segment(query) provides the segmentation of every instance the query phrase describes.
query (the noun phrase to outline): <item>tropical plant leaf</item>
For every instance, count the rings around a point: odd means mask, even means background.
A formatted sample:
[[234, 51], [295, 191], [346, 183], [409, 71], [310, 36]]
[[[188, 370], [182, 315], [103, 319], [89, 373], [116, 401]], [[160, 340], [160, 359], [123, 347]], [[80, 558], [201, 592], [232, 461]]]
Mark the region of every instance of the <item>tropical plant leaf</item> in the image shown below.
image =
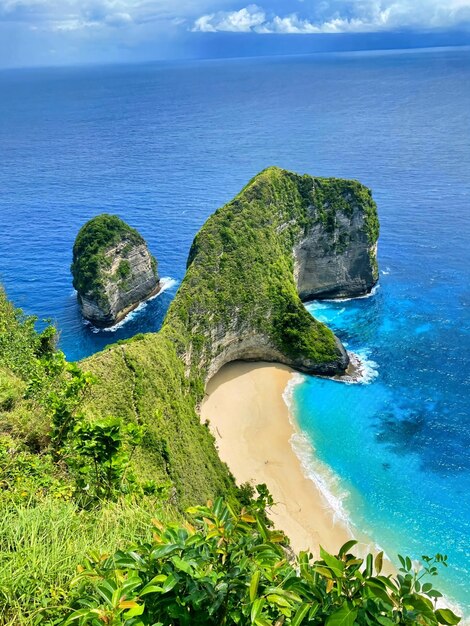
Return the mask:
[[338, 611], [328, 617], [326, 621], [325, 626], [353, 626], [358, 612], [348, 601]]

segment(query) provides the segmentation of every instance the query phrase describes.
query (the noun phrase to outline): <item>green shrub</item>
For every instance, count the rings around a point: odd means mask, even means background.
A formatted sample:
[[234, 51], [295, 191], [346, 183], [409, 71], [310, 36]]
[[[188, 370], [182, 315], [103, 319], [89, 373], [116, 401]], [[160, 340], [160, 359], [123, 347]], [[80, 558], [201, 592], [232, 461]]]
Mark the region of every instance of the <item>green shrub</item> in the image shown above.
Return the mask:
[[125, 259], [122, 259], [118, 267], [117, 273], [118, 275], [121, 279], [125, 279], [129, 277], [131, 272], [130, 262]]
[[424, 577], [436, 574], [436, 563], [446, 563], [446, 557], [437, 554], [433, 560], [423, 556], [425, 568], [414, 570], [410, 559], [404, 559], [400, 572], [396, 577], [382, 575], [382, 552], [374, 558], [370, 553], [364, 561], [350, 552], [356, 542], [351, 540], [334, 556], [321, 549], [321, 559], [314, 561], [311, 554], [304, 552], [294, 558], [286, 551], [284, 534], [268, 529], [264, 522], [264, 510], [260, 504], [241, 509], [220, 499], [212, 505], [190, 509], [194, 523], [183, 526], [155, 524], [153, 541], [120, 551], [109, 557], [96, 555], [86, 561], [85, 567], [72, 584], [80, 597], [64, 625], [99, 626], [104, 623], [114, 626], [250, 626], [354, 626], [372, 626], [456, 624], [461, 620], [448, 609], [435, 609], [435, 601], [440, 595]]

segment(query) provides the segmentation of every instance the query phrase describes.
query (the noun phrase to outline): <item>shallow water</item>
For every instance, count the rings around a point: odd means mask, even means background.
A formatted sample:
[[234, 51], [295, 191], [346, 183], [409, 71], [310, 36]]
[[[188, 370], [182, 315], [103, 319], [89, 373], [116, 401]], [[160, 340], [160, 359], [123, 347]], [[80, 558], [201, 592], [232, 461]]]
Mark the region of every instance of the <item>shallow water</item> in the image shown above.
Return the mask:
[[143, 331], [158, 330], [178, 282], [112, 332], [94, 332], [79, 316], [69, 270], [73, 241], [82, 223], [102, 211], [118, 214], [143, 234], [160, 263], [160, 275], [181, 281], [191, 240], [207, 216], [236, 194], [252, 175], [271, 164], [318, 175], [357, 178], [371, 187], [378, 203], [382, 228], [380, 244], [381, 287], [374, 298], [315, 306], [315, 314], [329, 322], [353, 351], [366, 353], [378, 375], [369, 385], [356, 386], [311, 379], [295, 391], [299, 421], [312, 439], [323, 468], [339, 480], [335, 488], [351, 493], [344, 506], [354, 512], [354, 520], [391, 553], [399, 550], [415, 555], [445, 550], [450, 558], [447, 588], [464, 603], [464, 580], [470, 573], [467, 550], [469, 534], [469, 338], [470, 102], [470, 50], [324, 55], [302, 57], [0, 72], [0, 279], [16, 304], [42, 318], [53, 318], [61, 332], [61, 346], [70, 359], [78, 359], [103, 348], [106, 344]]

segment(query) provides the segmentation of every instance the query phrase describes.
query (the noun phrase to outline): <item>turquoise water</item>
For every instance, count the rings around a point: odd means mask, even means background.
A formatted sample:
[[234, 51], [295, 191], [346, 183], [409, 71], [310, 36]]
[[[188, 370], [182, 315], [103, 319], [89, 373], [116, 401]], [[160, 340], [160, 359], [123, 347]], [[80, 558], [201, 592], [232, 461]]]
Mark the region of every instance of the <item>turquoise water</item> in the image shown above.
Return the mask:
[[470, 433], [466, 408], [470, 386], [465, 370], [469, 329], [462, 314], [466, 285], [455, 275], [452, 281], [438, 280], [428, 263], [415, 270], [412, 284], [407, 280], [400, 280], [400, 265], [391, 261], [376, 293], [368, 298], [352, 301], [311, 303], [308, 308], [313, 315], [328, 324], [352, 351], [359, 355], [367, 367], [363, 384], [348, 384], [308, 377], [294, 391], [294, 411], [301, 429], [307, 433], [322, 467], [312, 465], [312, 471], [322, 478], [327, 492], [337, 497], [335, 504], [339, 512], [381, 546], [393, 559], [399, 551], [416, 559], [439, 552], [448, 554], [451, 567], [440, 584], [450, 596], [469, 609], [467, 570], [470, 554], [470, 504], [469, 455]]
[[[41, 318], [51, 318], [61, 331], [60, 345], [70, 359], [80, 359], [117, 340], [141, 332], [158, 330], [184, 271], [188, 251], [195, 233], [214, 210], [230, 199], [260, 170], [271, 164], [316, 175], [355, 178], [373, 188], [382, 226], [379, 253], [381, 284], [376, 296], [361, 301], [317, 304], [314, 313], [332, 325], [351, 350], [366, 352], [378, 376], [368, 385], [348, 386], [312, 378], [295, 390], [299, 421], [313, 442], [317, 453], [339, 482], [336, 488], [351, 493], [344, 506], [354, 513], [353, 521], [392, 554], [398, 550], [416, 555], [447, 551], [451, 565], [445, 576], [450, 594], [465, 603], [465, 581], [470, 579], [469, 546], [470, 432], [468, 403], [470, 370], [469, 312], [470, 300], [470, 50], [320, 55], [300, 57], [102, 67], [0, 71], [0, 280], [15, 303]], [[161, 276], [169, 277], [168, 289], [113, 332], [94, 332], [80, 317], [69, 271], [73, 241], [85, 220], [103, 211], [117, 214], [141, 231], [159, 260]]]

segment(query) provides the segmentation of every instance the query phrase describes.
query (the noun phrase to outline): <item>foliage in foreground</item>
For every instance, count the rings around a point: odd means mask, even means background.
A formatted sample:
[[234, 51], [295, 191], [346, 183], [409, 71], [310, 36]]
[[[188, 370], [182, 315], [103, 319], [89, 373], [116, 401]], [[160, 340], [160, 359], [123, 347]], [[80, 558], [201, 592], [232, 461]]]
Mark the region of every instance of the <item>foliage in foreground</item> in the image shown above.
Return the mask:
[[356, 541], [347, 542], [336, 557], [321, 549], [321, 559], [316, 561], [306, 551], [294, 558], [286, 547], [284, 534], [269, 529], [265, 523], [264, 499], [260, 498], [254, 506], [238, 510], [220, 498], [212, 505], [190, 509], [194, 524], [164, 526], [154, 519], [154, 540], [108, 556], [92, 555], [73, 583], [80, 597], [65, 624], [84, 626], [220, 626], [224, 625], [287, 626], [313, 625], [340, 626], [372, 626], [456, 624], [461, 620], [448, 609], [437, 609], [435, 603], [440, 594], [423, 577], [436, 575], [436, 563], [446, 564], [446, 556], [424, 557], [425, 566], [414, 570], [411, 560], [400, 557], [403, 566], [395, 577], [382, 575], [382, 554], [361, 559], [350, 552]]
[[119, 549], [124, 549], [132, 542], [150, 541], [152, 537], [151, 519], [156, 515], [163, 520], [177, 520], [179, 515], [177, 511], [158, 497], [129, 495], [114, 501], [103, 502], [99, 508], [84, 510], [61, 489], [43, 497], [1, 503], [0, 510], [0, 626], [32, 626], [57, 624], [64, 620], [71, 602], [69, 582], [78, 564], [95, 551], [113, 553]]

